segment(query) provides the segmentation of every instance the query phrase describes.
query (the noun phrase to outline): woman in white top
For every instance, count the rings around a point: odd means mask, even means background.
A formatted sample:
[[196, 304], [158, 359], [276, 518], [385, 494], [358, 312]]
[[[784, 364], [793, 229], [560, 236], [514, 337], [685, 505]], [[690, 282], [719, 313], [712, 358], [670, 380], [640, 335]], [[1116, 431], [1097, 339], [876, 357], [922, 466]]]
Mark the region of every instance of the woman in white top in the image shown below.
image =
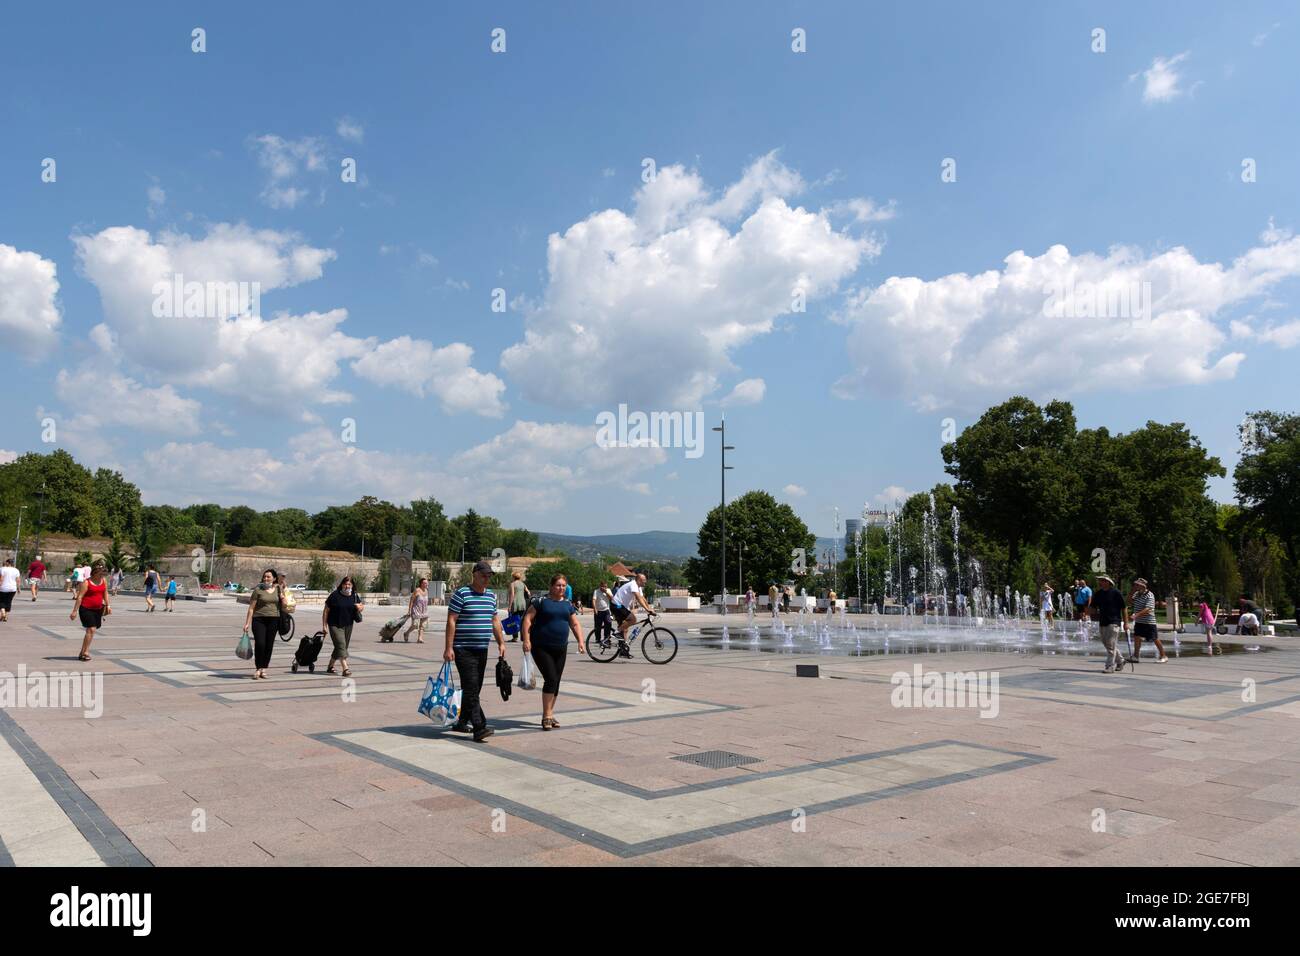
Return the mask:
[[21, 576], [11, 557], [6, 556], [0, 570], [0, 622], [7, 621], [12, 604], [21, 584]]

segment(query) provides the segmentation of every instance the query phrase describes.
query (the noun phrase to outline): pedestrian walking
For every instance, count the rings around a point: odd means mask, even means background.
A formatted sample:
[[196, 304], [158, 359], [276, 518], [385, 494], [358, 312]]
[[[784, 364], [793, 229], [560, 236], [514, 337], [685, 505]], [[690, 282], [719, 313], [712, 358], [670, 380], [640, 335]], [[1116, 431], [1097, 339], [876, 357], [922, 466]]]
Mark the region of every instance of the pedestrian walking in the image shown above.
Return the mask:
[[108, 587], [105, 574], [107, 566], [101, 561], [97, 561], [92, 565], [90, 575], [80, 583], [74, 598], [74, 604], [68, 620], [80, 617], [80, 624], [85, 630], [83, 642], [77, 659], [86, 663], [91, 660], [89, 650], [97, 629], [102, 626], [104, 616], [111, 615], [111, 608], [107, 593]]
[[165, 596], [165, 612], [171, 612], [174, 610], [178, 587], [174, 575], [169, 575]]
[[1127, 621], [1127, 610], [1122, 596], [1114, 586], [1114, 580], [1104, 574], [1097, 577], [1097, 589], [1093, 597], [1093, 612], [1096, 616], [1099, 629], [1099, 635], [1106, 652], [1105, 673], [1119, 672], [1123, 670], [1124, 658], [1118, 647], [1117, 641], [1121, 628]]
[[549, 593], [532, 601], [525, 614], [522, 626], [523, 652], [531, 655], [543, 677], [541, 728], [546, 732], [561, 726], [554, 716], [554, 708], [568, 652], [568, 640], [570, 632], [576, 637], [579, 654], [585, 653], [585, 644], [577, 612], [572, 603], [563, 598], [568, 583], [563, 574], [551, 577]]
[[1130, 604], [1134, 643], [1134, 655], [1130, 663], [1136, 663], [1140, 657], [1143, 638], [1154, 642], [1158, 654], [1157, 663], [1164, 663], [1168, 660], [1158, 634], [1156, 619], [1156, 605], [1154, 593], [1149, 589], [1147, 581], [1139, 576], [1133, 583], [1133, 590], [1130, 596]]
[[612, 619], [611, 608], [613, 600], [613, 593], [608, 586], [608, 582], [602, 581], [592, 593], [592, 606], [594, 614], [594, 619], [592, 635], [597, 641], [607, 641], [612, 635]]
[[152, 565], [148, 565], [146, 571], [144, 581], [144, 590], [145, 602], [147, 606], [147, 612], [152, 612], [156, 610], [153, 598], [156, 593], [160, 590], [161, 582], [159, 574]]
[[492, 564], [480, 560], [473, 566], [471, 584], [458, 589], [449, 601], [443, 660], [456, 663], [462, 694], [460, 717], [452, 731], [464, 733], [472, 730], [475, 742], [481, 742], [493, 734], [481, 706], [481, 690], [486, 670], [489, 643], [495, 638], [500, 659], [506, 657], [505, 635], [498, 617], [495, 594], [487, 589], [493, 573]]
[[283, 605], [283, 592], [277, 581], [277, 574], [272, 567], [264, 571], [260, 585], [250, 592], [248, 608], [244, 628], [245, 632], [252, 632], [255, 648], [253, 679], [267, 679], [266, 673], [278, 635], [279, 623]]
[[322, 617], [322, 629], [331, 639], [334, 646], [326, 673], [335, 674], [335, 662], [342, 662], [342, 677], [352, 676], [348, 661], [348, 651], [353, 624], [360, 620], [364, 605], [360, 595], [356, 593], [352, 576], [345, 575], [326, 599]]
[[413, 630], [417, 632], [417, 643], [424, 643], [424, 635], [428, 620], [428, 607], [429, 603], [427, 579], [420, 578], [410, 597], [408, 604], [408, 611], [409, 625], [403, 635], [404, 642], [409, 642], [409, 635]]
[[1075, 619], [1082, 621], [1086, 621], [1091, 611], [1093, 592], [1084, 579], [1080, 578], [1075, 580], [1074, 603]]
[[0, 566], [0, 622], [7, 622], [13, 601], [21, 586], [21, 575], [12, 558], [7, 555]]
[[31, 593], [31, 599], [34, 603], [37, 599], [39, 589], [43, 585], [47, 570], [47, 566], [43, 563], [41, 555], [37, 555], [29, 564], [28, 571], [28, 581]]
[[[522, 617], [529, 607], [531, 596], [519, 570], [512, 573], [512, 578], [509, 588], [509, 608], [510, 614]], [[510, 643], [519, 640], [518, 633], [510, 637]]]

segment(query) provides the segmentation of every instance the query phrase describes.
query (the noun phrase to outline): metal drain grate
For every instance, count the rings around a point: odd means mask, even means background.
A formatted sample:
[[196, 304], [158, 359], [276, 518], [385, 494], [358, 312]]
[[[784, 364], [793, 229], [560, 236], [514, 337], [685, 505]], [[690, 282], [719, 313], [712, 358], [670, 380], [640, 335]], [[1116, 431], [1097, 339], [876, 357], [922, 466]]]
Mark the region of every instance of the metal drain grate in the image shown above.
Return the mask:
[[761, 762], [761, 758], [753, 757], [720, 750], [712, 750], [676, 756], [671, 759], [689, 763], [711, 769], [721, 769]]

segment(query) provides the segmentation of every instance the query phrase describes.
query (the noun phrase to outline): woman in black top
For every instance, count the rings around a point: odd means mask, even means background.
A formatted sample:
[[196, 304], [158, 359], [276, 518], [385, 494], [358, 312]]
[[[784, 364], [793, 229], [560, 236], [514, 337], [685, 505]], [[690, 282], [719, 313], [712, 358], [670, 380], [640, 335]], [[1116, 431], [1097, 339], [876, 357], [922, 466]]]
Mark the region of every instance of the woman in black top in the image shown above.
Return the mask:
[[333, 650], [327, 670], [328, 674], [335, 674], [335, 661], [342, 661], [342, 676], [347, 677], [352, 674], [348, 665], [348, 647], [353, 624], [359, 619], [364, 606], [359, 595], [355, 593], [353, 578], [345, 575], [326, 600], [322, 618], [322, 629], [328, 633], [333, 643]]
[[531, 654], [544, 679], [542, 730], [549, 730], [560, 726], [553, 716], [553, 712], [561, 678], [567, 656], [568, 636], [571, 630], [576, 637], [580, 654], [585, 652], [585, 644], [578, 616], [573, 604], [563, 599], [567, 582], [563, 575], [556, 575], [551, 579], [549, 593], [544, 597], [534, 599], [525, 614], [522, 624], [523, 652]]

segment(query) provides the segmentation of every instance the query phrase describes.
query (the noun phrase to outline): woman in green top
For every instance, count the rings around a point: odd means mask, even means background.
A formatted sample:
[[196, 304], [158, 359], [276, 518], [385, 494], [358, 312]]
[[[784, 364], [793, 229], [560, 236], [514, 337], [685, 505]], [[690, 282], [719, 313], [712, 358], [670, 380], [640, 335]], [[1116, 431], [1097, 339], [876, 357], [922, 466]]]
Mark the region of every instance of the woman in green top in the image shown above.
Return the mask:
[[255, 644], [255, 668], [254, 679], [266, 679], [266, 672], [277, 637], [283, 596], [276, 571], [269, 567], [264, 571], [261, 584], [250, 593], [249, 602], [244, 631], [248, 632], [251, 628]]

